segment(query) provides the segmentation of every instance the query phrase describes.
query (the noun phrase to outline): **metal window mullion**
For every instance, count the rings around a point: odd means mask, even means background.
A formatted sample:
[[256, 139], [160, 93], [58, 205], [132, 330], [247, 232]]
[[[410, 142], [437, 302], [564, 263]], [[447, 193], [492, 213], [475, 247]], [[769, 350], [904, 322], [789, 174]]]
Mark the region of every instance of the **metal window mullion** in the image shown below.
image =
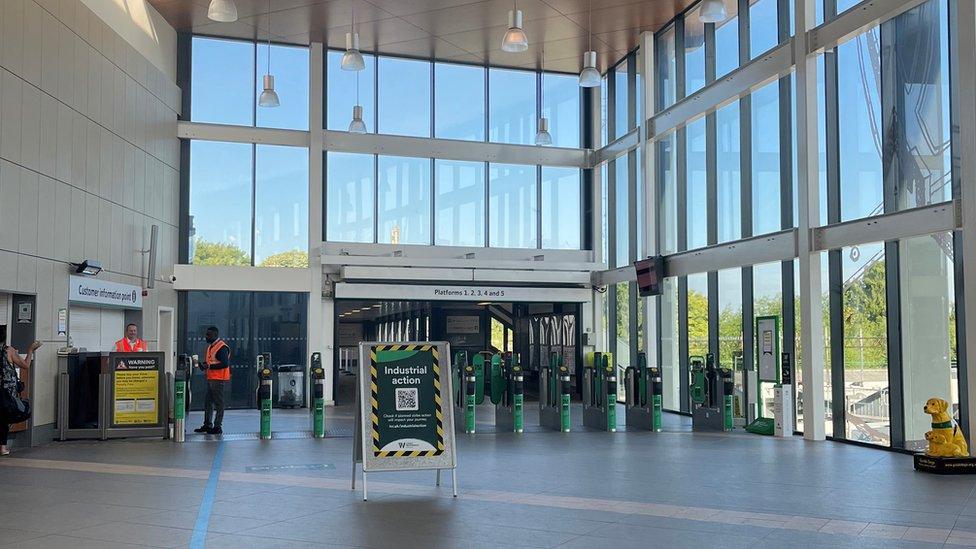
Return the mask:
[[257, 144], [252, 144], [252, 149], [251, 192], [251, 233], [250, 244], [251, 266], [255, 266], [256, 252], [256, 182], [256, 148]]
[[[899, 241], [889, 241], [884, 243], [885, 257], [887, 364], [889, 403], [889, 434], [891, 447], [903, 447], [905, 439], [904, 424], [904, 380], [901, 329], [901, 287]], [[905, 133], [904, 122], [897, 113], [904, 112], [904, 105], [896, 86], [896, 73], [898, 67], [886, 45], [894, 44], [894, 23], [888, 20], [880, 27], [881, 65], [881, 85], [882, 125], [888, 139], [894, 139], [896, 143], [905, 143]], [[884, 213], [898, 211], [898, 182], [901, 176], [893, 147], [882, 147], [883, 189]]]
[[675, 98], [675, 102], [685, 98], [686, 93], [685, 72], [685, 35], [684, 24], [685, 20], [684, 15], [679, 15], [675, 21]]
[[719, 307], [718, 271], [712, 271], [707, 274], [707, 283], [708, 293], [707, 297], [708, 309], [708, 316], [707, 320], [708, 328], [708, 345], [709, 353], [713, 354], [717, 361], [719, 358]]
[[374, 202], [373, 206], [374, 210], [374, 228], [373, 243], [379, 243], [379, 213], [380, 191], [379, 180], [378, 155], [371, 155], [373, 160], [373, 170]]
[[[180, 150], [179, 165], [179, 242], [177, 247], [179, 264], [189, 264], [193, 259], [189, 257], [190, 221], [190, 175], [191, 141], [187, 139], [179, 139]], [[192, 76], [192, 37], [190, 33], [181, 32], [177, 36], [177, 83], [183, 91], [181, 95], [181, 111], [177, 120], [189, 120], [192, 112], [191, 94]]]
[[484, 202], [485, 226], [483, 246], [486, 247], [491, 247], [490, 232], [491, 227], [490, 214], [491, 214], [490, 205], [491, 178], [490, 173], [490, 163], [486, 161], [484, 164]]
[[781, 269], [782, 275], [782, 315], [783, 319], [782, 334], [782, 351], [789, 354], [791, 358], [791, 378], [794, 386], [799, 385], [796, 381], [797, 362], [796, 335], [796, 305], [794, 275], [794, 260], [782, 261]]
[[[833, 437], [838, 438], [846, 438], [846, 426], [844, 342], [843, 287], [842, 250], [828, 251], [829, 325], [832, 401], [831, 409], [833, 426]], [[826, 194], [828, 223], [839, 223], [841, 218], [840, 188], [838, 82], [836, 51], [832, 50], [824, 53], [824, 64], [826, 169], [827, 185]], [[825, 6], [825, 11], [831, 6]]]
[[753, 221], [752, 148], [752, 121], [751, 96], [745, 96], [739, 100], [740, 130], [740, 180], [741, 234], [742, 238], [749, 238], [753, 236]]
[[705, 168], [706, 172], [706, 241], [708, 246], [718, 244], [718, 225], [717, 218], [718, 214], [717, 193], [717, 122], [716, 113], [712, 112], [706, 116], [705, 122], [706, 134]]
[[738, 0], [737, 8], [738, 28], [738, 52], [739, 66], [743, 66], [751, 60], [750, 44], [751, 30], [751, 21], [749, 7], [751, 3], [750, 0]]
[[[754, 286], [754, 267], [746, 266], [741, 269], [742, 324], [743, 358], [742, 366], [744, 371], [751, 371], [755, 369], [755, 345], [754, 322], [755, 311], [754, 302], [755, 291]], [[755, 389], [747, 383], [748, 375], [743, 372], [743, 382], [746, 394], [744, 399], [743, 408], [745, 408], [750, 397], [749, 392]], [[750, 417], [747, 412], [746, 417]]]
[[[973, 69], [976, 64], [976, 9], [970, 0], [949, 0], [949, 32], [950, 94], [952, 165], [952, 183], [953, 197], [961, 202], [963, 216], [971, 220], [976, 204], [972, 182], [976, 177], [976, 116], [972, 107], [972, 95], [976, 85]], [[976, 419], [976, 376], [970, 370], [969, 354], [976, 349], [976, 333], [970, 320], [976, 319], [976, 300], [971, 299], [972, 290], [966, 289], [976, 287], [976, 225], [968, 221], [961, 231], [953, 232], [956, 305], [957, 349], [960, 421], [963, 432], [971, 432], [970, 428]], [[972, 445], [969, 452], [976, 453]]]
[[715, 23], [704, 23], [705, 73], [705, 87], [715, 81], [716, 69], [716, 54], [715, 31]]
[[543, 215], [543, 207], [542, 174], [543, 167], [538, 165], [536, 167], [536, 195], [537, 203], [536, 214], [537, 242], [537, 249], [542, 249]]
[[793, 216], [794, 189], [792, 143], [793, 130], [792, 117], [791, 84], [792, 75], [788, 75], [778, 80], [779, 118], [779, 151], [780, 193], [781, 201], [780, 205], [781, 229], [788, 229], [793, 228], [796, 222]]
[[637, 127], [637, 104], [638, 100], [637, 93], [637, 56], [633, 52], [626, 57], [627, 61], [627, 70], [628, 101], [627, 132]]
[[689, 349], [688, 326], [688, 278], [683, 276], [678, 278], [678, 339], [679, 355], [678, 359], [680, 411], [686, 412], [690, 411], [689, 374], [689, 362], [688, 357]]
[[616, 111], [617, 107], [616, 102], [616, 88], [615, 67], [611, 67], [608, 72], [606, 80], [607, 90], [607, 137], [608, 143], [616, 140]]

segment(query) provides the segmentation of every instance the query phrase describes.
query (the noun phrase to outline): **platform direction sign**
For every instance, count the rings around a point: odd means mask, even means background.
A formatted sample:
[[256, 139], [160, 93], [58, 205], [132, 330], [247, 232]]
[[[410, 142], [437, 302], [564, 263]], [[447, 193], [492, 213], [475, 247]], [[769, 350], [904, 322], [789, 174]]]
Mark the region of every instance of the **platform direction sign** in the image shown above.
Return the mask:
[[355, 489], [356, 465], [362, 463], [364, 501], [367, 496], [366, 473], [381, 471], [436, 470], [438, 486], [442, 469], [451, 469], [454, 493], [457, 497], [456, 466], [453, 415], [451, 404], [450, 345], [445, 342], [414, 342], [400, 343], [360, 342], [360, 362], [356, 429], [354, 447], [352, 484]]

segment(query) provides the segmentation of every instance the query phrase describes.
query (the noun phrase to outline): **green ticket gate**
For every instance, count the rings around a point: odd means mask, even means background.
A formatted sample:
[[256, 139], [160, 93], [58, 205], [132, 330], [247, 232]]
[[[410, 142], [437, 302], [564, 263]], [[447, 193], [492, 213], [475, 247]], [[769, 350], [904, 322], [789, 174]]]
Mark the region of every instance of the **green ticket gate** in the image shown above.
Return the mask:
[[662, 380], [659, 368], [648, 366], [645, 352], [639, 352], [637, 365], [629, 367], [625, 370], [626, 409], [626, 423], [628, 430], [651, 430], [657, 432], [661, 431], [662, 413]]
[[311, 408], [312, 420], [312, 432], [314, 438], [325, 438], [325, 421], [324, 417], [325, 399], [325, 371], [321, 363], [321, 354], [316, 352], [311, 355], [311, 377], [313, 381], [312, 402]]
[[734, 422], [733, 415], [733, 395], [734, 385], [731, 370], [721, 368], [716, 364], [714, 355], [709, 354], [703, 359], [699, 356], [689, 357], [691, 381], [690, 388], [692, 404], [692, 425], [694, 431], [729, 431], [733, 429]]
[[485, 365], [484, 357], [481, 353], [474, 355], [469, 364], [469, 354], [465, 351], [459, 351], [455, 354], [452, 369], [454, 393], [453, 397], [456, 429], [463, 428], [465, 433], [474, 434], [476, 429], [477, 406], [485, 401], [485, 379], [484, 375]]
[[258, 356], [258, 372], [259, 384], [257, 393], [260, 413], [260, 438], [264, 441], [272, 438], [272, 429], [271, 425], [272, 415], [273, 373], [270, 363], [266, 362], [266, 358], [263, 354]]
[[583, 398], [583, 424], [587, 427], [612, 432], [616, 432], [617, 377], [612, 354], [605, 352], [594, 352], [587, 355], [583, 373], [584, 377], [582, 394]]
[[564, 432], [569, 432], [571, 427], [571, 408], [570, 404], [571, 382], [571, 375], [568, 368], [564, 365], [562, 356], [553, 351], [550, 355], [549, 365], [541, 368], [539, 374], [539, 386], [540, 426]]
[[185, 442], [186, 429], [185, 426], [186, 412], [189, 406], [188, 380], [192, 371], [192, 358], [186, 354], [182, 354], [178, 356], [174, 377], [174, 410], [173, 414], [174, 418], [174, 433], [173, 440], [178, 443]]
[[[491, 384], [492, 402], [496, 403], [495, 414], [495, 424], [497, 432], [512, 431], [520, 434], [524, 429], [524, 373], [519, 362], [518, 356], [507, 352], [504, 356], [496, 354], [492, 360], [492, 369]], [[496, 361], [499, 366], [496, 373]], [[499, 388], [496, 394], [496, 384]]]

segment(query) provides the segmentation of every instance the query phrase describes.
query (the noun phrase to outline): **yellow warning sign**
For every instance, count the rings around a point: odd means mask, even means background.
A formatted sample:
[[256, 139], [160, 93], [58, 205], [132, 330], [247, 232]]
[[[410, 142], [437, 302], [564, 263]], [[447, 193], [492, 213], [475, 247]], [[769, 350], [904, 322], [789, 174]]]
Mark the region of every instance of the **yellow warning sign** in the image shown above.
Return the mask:
[[113, 425], [150, 425], [157, 424], [159, 420], [159, 362], [156, 356], [142, 354], [140, 357], [134, 357], [130, 354], [122, 355], [115, 357], [114, 372], [114, 396]]

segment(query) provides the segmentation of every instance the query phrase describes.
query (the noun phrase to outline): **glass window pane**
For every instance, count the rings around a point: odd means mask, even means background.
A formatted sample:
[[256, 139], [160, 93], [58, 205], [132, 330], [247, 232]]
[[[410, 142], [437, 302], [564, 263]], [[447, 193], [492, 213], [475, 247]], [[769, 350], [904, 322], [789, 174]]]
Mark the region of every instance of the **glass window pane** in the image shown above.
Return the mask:
[[615, 176], [614, 186], [615, 192], [615, 201], [613, 205], [614, 235], [614, 245], [615, 257], [614, 268], [630, 264], [631, 260], [630, 254], [631, 228], [629, 209], [632, 202], [630, 192], [630, 183], [628, 167], [628, 154], [615, 158], [613, 163]]
[[192, 263], [200, 265], [251, 265], [252, 172], [252, 145], [248, 144], [200, 141], [193, 140], [191, 144], [190, 163], [190, 253]]
[[533, 144], [536, 130], [536, 76], [535, 72], [492, 68], [489, 71], [489, 140], [493, 142], [516, 144]]
[[[272, 45], [271, 50], [271, 68], [275, 81], [275, 88], [280, 100], [280, 106], [273, 108], [257, 107], [257, 126], [286, 129], [308, 130], [309, 86], [309, 55], [308, 48]], [[266, 43], [257, 45], [258, 70], [256, 76], [256, 94], [260, 95], [263, 89], [263, 76], [268, 72], [268, 47]]]
[[672, 133], [658, 142], [656, 148], [658, 156], [658, 165], [660, 172], [659, 181], [661, 197], [660, 202], [661, 235], [660, 240], [661, 254], [672, 254], [678, 251], [677, 240], [677, 190], [676, 173], [675, 134]]
[[431, 137], [431, 62], [400, 58], [380, 57], [378, 75], [378, 133], [419, 137]]
[[756, 0], [751, 3], [749, 12], [750, 46], [751, 58], [756, 58], [778, 44], [778, 19], [777, 0]]
[[254, 119], [254, 108], [256, 101], [252, 84], [255, 72], [254, 59], [255, 51], [253, 43], [229, 40], [194, 37], [192, 41], [191, 98], [191, 121], [199, 122], [252, 126]]
[[700, 8], [696, 8], [685, 16], [684, 54], [685, 58], [685, 96], [690, 95], [704, 86], [705, 82], [705, 29], [699, 15]]
[[929, 416], [919, 413], [928, 398], [937, 396], [950, 402], [950, 415], [956, 416], [959, 404], [958, 381], [958, 365], [956, 341], [955, 288], [953, 272], [952, 237], [949, 232], [901, 240], [899, 244], [899, 257], [901, 288], [902, 355], [904, 399], [905, 447], [909, 449], [925, 449], [927, 444], [924, 435], [932, 427]]
[[256, 145], [255, 230], [255, 264], [261, 266], [284, 267], [308, 267], [308, 148], [261, 145]]
[[481, 67], [456, 64], [436, 63], [434, 67], [435, 75], [435, 137], [439, 138], [481, 141], [485, 141], [485, 69]]
[[341, 70], [342, 51], [331, 50], [327, 51], [326, 83], [326, 112], [327, 130], [347, 131], [352, 117], [353, 107], [358, 104], [363, 107], [363, 119], [369, 132], [376, 132], [375, 115], [375, 102], [374, 85], [376, 61], [374, 56], [364, 54], [365, 69], [358, 72]]
[[662, 401], [663, 408], [670, 410], [682, 410], [680, 393], [681, 381], [679, 366], [679, 338], [677, 278], [666, 278], [663, 282], [660, 301], [661, 319], [661, 361], [662, 383], [663, 388]]
[[608, 89], [608, 80], [605, 74], [602, 79], [602, 83], [600, 88], [601, 100], [601, 139], [600, 144], [605, 145], [609, 143], [609, 123], [608, 110], [609, 106]]
[[735, 417], [746, 418], [745, 410], [741, 407], [746, 401], [744, 391], [746, 382], [744, 378], [745, 374], [743, 366], [743, 336], [742, 277], [740, 268], [718, 271], [719, 327], [719, 354], [718, 358], [720, 367], [729, 369], [733, 372], [734, 394], [738, 405], [734, 410]]
[[883, 196], [883, 175], [881, 149], [881, 126], [880, 73], [873, 61], [880, 52], [879, 30], [876, 28], [838, 46], [836, 55], [838, 75], [838, 94], [843, 100], [838, 102], [840, 182], [842, 220], [846, 221], [880, 214], [884, 211]]
[[709, 353], [708, 344], [709, 331], [708, 320], [708, 299], [709, 301], [707, 274], [706, 273], [687, 276], [688, 296], [688, 356], [699, 356], [703, 357]]
[[721, 77], [730, 72], [739, 66], [739, 48], [737, 0], [723, 0], [728, 16], [723, 22], [716, 24], [715, 35], [716, 76]]
[[613, 71], [614, 83], [614, 97], [613, 99], [615, 108], [614, 125], [614, 139], [618, 138], [626, 134], [630, 129], [628, 71], [630, 59], [629, 57], [617, 64]]
[[687, 208], [686, 212], [687, 234], [687, 249], [701, 248], [707, 245], [707, 210], [706, 187], [706, 156], [705, 119], [702, 118], [686, 126], [687, 160]]
[[885, 97], [886, 110], [904, 113], [900, 116], [891, 116], [886, 132], [890, 134], [887, 141], [893, 149], [896, 183], [897, 209], [907, 209], [952, 199], [950, 139], [948, 40], [948, 7], [947, 2], [932, 0], [899, 16], [884, 26], [891, 31], [893, 46], [884, 48], [881, 59], [882, 68], [895, 80], [891, 85], [892, 97]]
[[537, 228], [538, 210], [536, 186], [536, 166], [500, 164], [489, 164], [489, 222], [490, 246], [495, 247], [522, 248], [537, 248]]
[[542, 249], [581, 249], [581, 189], [580, 170], [576, 168], [542, 167]]
[[657, 64], [659, 88], [658, 111], [674, 104], [676, 96], [676, 66], [675, 43], [675, 31], [673, 27], [657, 36]]
[[435, 224], [436, 237], [435, 244], [453, 246], [485, 246], [485, 164], [481, 162], [472, 162], [435, 160], [436, 192], [435, 202], [437, 213]]
[[543, 77], [543, 116], [548, 118], [549, 128], [554, 146], [560, 147], [579, 148], [581, 137], [581, 122], [580, 89], [577, 76], [547, 73]]
[[717, 193], [717, 201], [718, 243], [739, 239], [741, 235], [741, 208], [740, 170], [741, 164], [740, 129], [739, 119], [740, 115], [738, 102], [734, 102], [716, 112], [717, 139], [716, 137]]
[[885, 260], [884, 247], [880, 243], [842, 249], [844, 337], [844, 387], [846, 414], [846, 437], [851, 440], [884, 445], [890, 445], [890, 427], [887, 340], [887, 322]]
[[393, 244], [430, 244], [431, 212], [431, 199], [430, 159], [421, 158], [378, 156], [378, 197], [379, 242]]
[[779, 122], [779, 89], [778, 82], [774, 82], [752, 93], [752, 135], [753, 235], [760, 235], [781, 230], [781, 188]]
[[374, 169], [374, 155], [328, 152], [326, 162], [327, 212], [327, 241], [374, 243], [374, 214], [375, 200]]

